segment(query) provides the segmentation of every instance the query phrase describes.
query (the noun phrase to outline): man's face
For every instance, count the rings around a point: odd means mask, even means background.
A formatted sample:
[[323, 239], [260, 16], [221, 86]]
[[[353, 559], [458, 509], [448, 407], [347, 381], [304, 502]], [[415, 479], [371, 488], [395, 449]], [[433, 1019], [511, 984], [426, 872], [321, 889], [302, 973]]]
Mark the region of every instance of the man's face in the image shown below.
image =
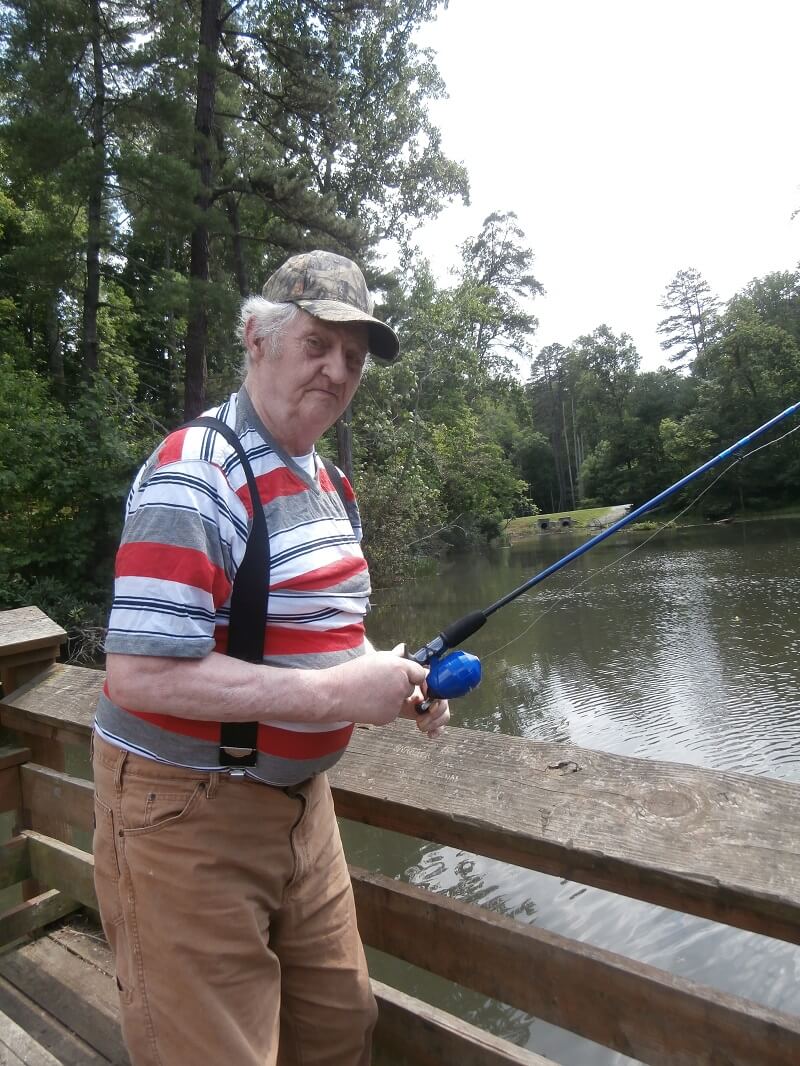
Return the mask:
[[342, 414], [352, 399], [360, 382], [368, 347], [368, 327], [362, 323], [331, 323], [316, 318], [300, 309], [277, 340], [277, 355], [271, 355], [269, 340], [257, 340], [248, 379], [249, 392], [257, 410], [276, 439], [293, 454], [305, 454], [314, 443]]

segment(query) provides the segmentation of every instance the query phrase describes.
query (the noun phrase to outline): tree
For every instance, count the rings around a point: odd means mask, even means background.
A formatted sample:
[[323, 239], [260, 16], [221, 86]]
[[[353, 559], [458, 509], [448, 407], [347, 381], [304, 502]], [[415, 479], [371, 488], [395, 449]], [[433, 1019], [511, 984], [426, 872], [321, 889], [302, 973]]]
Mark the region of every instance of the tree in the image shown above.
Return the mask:
[[479, 300], [483, 301], [488, 313], [477, 317], [474, 327], [474, 347], [480, 361], [490, 371], [509, 370], [514, 366], [503, 353], [510, 352], [523, 359], [531, 359], [530, 340], [538, 325], [538, 321], [525, 304], [545, 291], [532, 272], [533, 252], [525, 243], [525, 235], [514, 212], [493, 212], [484, 220], [480, 233], [462, 244], [461, 286], [466, 290], [473, 288]]
[[[38, 182], [42, 187], [34, 196], [51, 205], [46, 214], [59, 218], [59, 238], [53, 247], [48, 227], [35, 234], [27, 263], [37, 267], [45, 284], [44, 314], [34, 328], [44, 336], [50, 364], [58, 381], [64, 372], [57, 334], [67, 299], [76, 302], [81, 322], [79, 344], [81, 372], [89, 378], [98, 368], [98, 321], [104, 253], [108, 253], [111, 218], [117, 206], [111, 193], [111, 157], [118, 143], [119, 116], [131, 91], [137, 36], [144, 28], [135, 4], [103, 3], [98, 0], [38, 0], [34, 3], [7, 3], [2, 10], [4, 46], [0, 60], [0, 76], [8, 118], [2, 129], [6, 172], [12, 197], [29, 206]], [[76, 273], [75, 253], [82, 247], [82, 272]], [[51, 210], [58, 203], [62, 212]]]
[[[579, 467], [576, 426], [573, 415], [575, 379], [571, 371], [570, 351], [561, 344], [551, 344], [541, 349], [533, 363], [529, 388], [536, 424], [543, 428], [550, 443], [552, 467], [555, 479], [555, 490], [550, 490], [552, 510], [560, 510], [577, 505], [576, 493], [577, 471]], [[570, 433], [574, 439], [570, 445]]]
[[417, 49], [410, 37], [419, 24], [432, 16], [437, 4], [431, 0], [386, 4], [371, 0], [335, 0], [307, 9], [293, 0], [268, 5], [241, 2], [223, 11], [219, 0], [202, 0], [195, 116], [194, 163], [200, 179], [191, 260], [191, 309], [187, 339], [186, 416], [194, 414], [204, 403], [205, 346], [208, 342], [209, 238], [215, 234], [229, 240], [237, 293], [250, 288], [244, 252], [244, 220], [249, 216], [268, 236], [256, 265], [263, 274], [290, 250], [323, 245], [365, 262], [378, 239], [403, 235], [415, 219], [436, 214], [445, 199], [466, 193], [465, 171], [441, 154], [438, 134], [424, 111], [428, 99], [441, 93], [441, 82], [431, 60]]
[[771, 273], [760, 279], [756, 278], [728, 303], [728, 313], [742, 320], [752, 315], [767, 325], [779, 327], [790, 335], [800, 347], [800, 270], [792, 272], [777, 272]]
[[662, 349], [671, 353], [669, 357], [673, 364], [682, 364], [687, 358], [701, 355], [714, 336], [718, 318], [719, 302], [702, 276], [695, 268], [678, 271], [667, 287], [660, 306], [670, 314], [658, 323], [657, 332], [666, 338], [661, 342]]
[[[580, 490], [583, 497], [599, 497], [611, 503], [629, 502], [627, 498], [631, 495], [638, 450], [637, 431], [638, 425], [631, 411], [631, 400], [635, 389], [640, 358], [628, 334], [615, 335], [607, 325], [600, 325], [591, 334], [579, 337], [571, 348], [577, 375], [575, 417], [577, 428], [583, 433], [587, 451], [579, 468]], [[591, 478], [586, 472], [602, 468], [602, 477]]]

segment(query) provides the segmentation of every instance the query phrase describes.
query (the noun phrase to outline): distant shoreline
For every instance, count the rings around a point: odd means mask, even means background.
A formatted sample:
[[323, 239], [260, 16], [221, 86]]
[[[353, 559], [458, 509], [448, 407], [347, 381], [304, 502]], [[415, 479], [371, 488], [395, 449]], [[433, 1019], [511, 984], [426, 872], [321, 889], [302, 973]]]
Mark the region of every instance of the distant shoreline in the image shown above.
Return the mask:
[[[605, 507], [561, 511], [546, 515], [527, 516], [510, 520], [504, 532], [505, 539], [510, 543], [541, 537], [572, 535], [591, 536], [611, 524], [622, 511], [621, 506]], [[711, 521], [702, 521], [690, 515], [672, 527], [683, 529], [704, 527], [709, 528], [717, 525], [750, 523], [755, 521], [783, 519], [800, 519], [800, 503], [784, 509], [755, 512], [746, 511], [732, 515], [729, 520]], [[670, 514], [655, 511], [652, 516], [648, 516], [639, 521], [632, 523], [628, 530], [645, 532], [670, 523]], [[538, 525], [539, 521], [546, 520], [557, 523], [559, 519], [570, 517], [573, 524], [565, 529], [556, 525], [546, 530], [541, 530]], [[592, 526], [592, 522], [603, 523]]]

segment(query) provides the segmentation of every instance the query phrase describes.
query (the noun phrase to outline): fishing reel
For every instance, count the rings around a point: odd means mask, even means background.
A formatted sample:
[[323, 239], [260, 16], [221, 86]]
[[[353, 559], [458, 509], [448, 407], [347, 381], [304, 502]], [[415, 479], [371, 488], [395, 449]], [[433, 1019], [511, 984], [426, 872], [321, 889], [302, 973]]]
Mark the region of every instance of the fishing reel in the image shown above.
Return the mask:
[[466, 695], [480, 684], [482, 673], [481, 663], [477, 656], [459, 649], [445, 656], [437, 655], [428, 661], [429, 671], [427, 678], [427, 692], [425, 700], [417, 706], [417, 714], [425, 714], [435, 699], [455, 699]]
[[482, 611], [474, 611], [448, 626], [431, 641], [408, 657], [429, 669], [427, 680], [427, 698], [417, 709], [419, 714], [425, 713], [434, 699], [452, 699], [462, 697], [477, 687], [481, 680], [482, 672], [480, 660], [470, 653], [460, 650], [445, 654], [448, 650], [474, 633], [485, 623], [487, 615]]
[[452, 699], [464, 696], [477, 687], [481, 680], [482, 674], [481, 662], [476, 655], [458, 649], [443, 657], [437, 656], [432, 659], [429, 665], [430, 669], [427, 679], [427, 702], [433, 699]]

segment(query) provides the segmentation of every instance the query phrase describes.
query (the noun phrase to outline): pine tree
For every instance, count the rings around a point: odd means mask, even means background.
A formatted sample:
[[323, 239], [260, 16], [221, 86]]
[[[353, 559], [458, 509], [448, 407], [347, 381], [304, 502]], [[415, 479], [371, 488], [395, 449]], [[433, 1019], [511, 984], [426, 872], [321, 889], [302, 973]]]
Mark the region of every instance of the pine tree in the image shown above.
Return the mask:
[[657, 332], [665, 337], [661, 344], [662, 349], [671, 353], [668, 358], [674, 364], [682, 364], [688, 357], [695, 358], [702, 354], [714, 337], [718, 319], [719, 302], [702, 276], [695, 268], [678, 271], [667, 287], [660, 307], [672, 313], [658, 323]]

